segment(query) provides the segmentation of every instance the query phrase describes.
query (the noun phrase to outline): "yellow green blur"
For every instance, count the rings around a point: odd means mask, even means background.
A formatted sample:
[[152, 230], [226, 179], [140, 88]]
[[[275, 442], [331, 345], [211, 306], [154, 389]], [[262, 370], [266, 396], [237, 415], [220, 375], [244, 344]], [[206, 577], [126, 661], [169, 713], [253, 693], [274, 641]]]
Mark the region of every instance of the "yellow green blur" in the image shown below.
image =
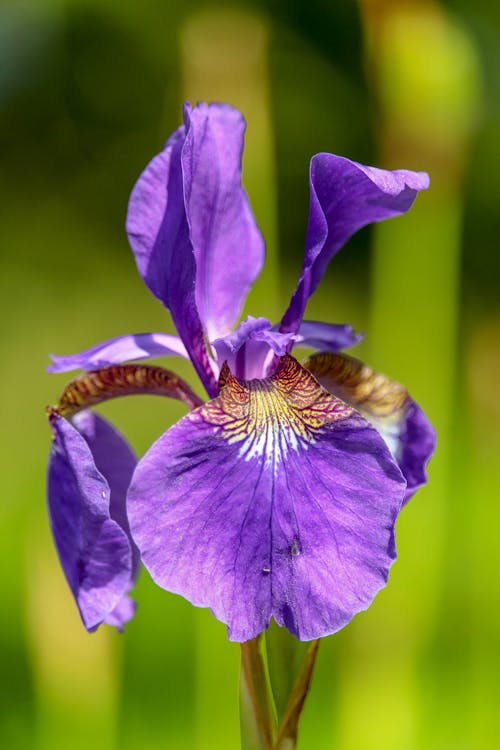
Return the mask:
[[[260, 225], [268, 241], [268, 265], [249, 300], [248, 313], [278, 318], [298, 276], [306, 222], [308, 158], [317, 150], [331, 151], [381, 166], [429, 169], [433, 186], [408, 215], [361, 234], [336, 258], [308, 309], [308, 318], [350, 323], [369, 334], [355, 354], [406, 385], [438, 428], [438, 450], [430, 468], [430, 485], [413, 498], [398, 520], [398, 561], [376, 603], [339, 634], [323, 641], [299, 740], [302, 750], [491, 750], [500, 736], [499, 688], [500, 618], [500, 506], [498, 385], [500, 324], [498, 293], [498, 137], [500, 52], [498, 2], [454, 3], [423, 2], [305, 3], [229, 3], [215, 13], [209, 3], [175, 0], [114, 3], [28, 0], [0, 7], [0, 100], [3, 149], [1, 195], [2, 413], [3, 498], [0, 507], [0, 562], [3, 574], [0, 638], [0, 746], [15, 750], [164, 750], [233, 750], [238, 747], [238, 645], [227, 643], [224, 627], [210, 615], [157, 588], [142, 574], [137, 588], [138, 612], [122, 636], [105, 627], [91, 636], [84, 631], [56, 559], [45, 509], [45, 463], [51, 435], [43, 409], [57, 399], [69, 377], [44, 373], [48, 352], [71, 353], [118, 334], [172, 329], [165, 312], [139, 280], [123, 229], [127, 198], [137, 174], [180, 121], [182, 98], [225, 99], [244, 109], [248, 122], [245, 180]], [[111, 402], [102, 407], [141, 452], [186, 410], [181, 403], [148, 397]], [[187, 362], [165, 363], [202, 393]]]

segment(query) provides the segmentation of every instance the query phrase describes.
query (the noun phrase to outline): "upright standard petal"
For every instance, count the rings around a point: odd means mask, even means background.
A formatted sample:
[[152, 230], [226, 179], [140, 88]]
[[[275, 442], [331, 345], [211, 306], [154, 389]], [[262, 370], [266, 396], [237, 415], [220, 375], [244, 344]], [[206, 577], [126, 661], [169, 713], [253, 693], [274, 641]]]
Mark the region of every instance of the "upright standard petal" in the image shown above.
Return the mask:
[[205, 337], [211, 339], [228, 333], [236, 320], [248, 290], [261, 269], [264, 256], [264, 246], [241, 184], [241, 155], [243, 146], [244, 120], [238, 111], [226, 105], [211, 105], [201, 104], [193, 109], [187, 104], [185, 110], [185, 125], [170, 138], [163, 152], [153, 159], [139, 179], [131, 195], [127, 220], [127, 230], [140, 272], [151, 291], [170, 309], [174, 323], [204, 384], [213, 396], [216, 391], [216, 384], [206, 347]]
[[129, 202], [126, 227], [140, 274], [148, 287], [170, 311], [175, 326], [185, 346], [189, 356], [208, 393], [212, 395], [216, 392], [216, 380], [208, 352], [202, 323], [197, 309], [195, 295], [196, 264], [190, 237], [184, 201], [184, 183], [181, 160], [185, 137], [185, 128], [181, 127], [168, 140], [164, 150], [153, 159], [141, 175], [133, 190]]
[[106, 340], [95, 346], [73, 355], [50, 355], [53, 363], [47, 367], [48, 372], [56, 373], [70, 371], [76, 369], [91, 370], [131, 361], [174, 355], [188, 358], [188, 354], [181, 340], [176, 336], [163, 333], [146, 333], [126, 335]]
[[[134, 584], [135, 564], [124, 509], [124, 493], [135, 464], [135, 458], [121, 436], [100, 418], [82, 413], [77, 420], [78, 428], [62, 417], [52, 413], [50, 420], [54, 435], [48, 470], [48, 496], [51, 525], [58, 553], [66, 578], [77, 603], [84, 625], [89, 630], [93, 630], [106, 620], [120, 628], [133, 612], [133, 606], [126, 596]], [[94, 449], [96, 458], [91, 454]]]
[[275, 374], [266, 380], [239, 381], [223, 367], [220, 396], [189, 414], [160, 438], [139, 463], [129, 489], [127, 505], [133, 538], [140, 550], [142, 559], [157, 584], [190, 600], [194, 605], [210, 607], [217, 618], [227, 624], [231, 640], [242, 641], [252, 638], [267, 627], [272, 616], [303, 641], [324, 636], [344, 626], [359, 611], [366, 608], [387, 579], [388, 570], [395, 557], [394, 524], [404, 495], [405, 481], [380, 436], [354, 409], [330, 395], [288, 354], [281, 359]]
[[340, 398], [358, 410], [380, 433], [398, 464], [407, 482], [404, 503], [410, 498], [418, 488], [427, 482], [426, 466], [435, 449], [436, 438], [434, 429], [421, 409], [409, 395], [404, 386], [373, 370], [358, 360], [343, 354], [319, 353], [305, 360], [304, 365], [331, 394]]
[[310, 166], [310, 209], [306, 240], [305, 254], [300, 278], [280, 327], [283, 332], [297, 331], [303, 316], [309, 297], [314, 293], [331, 259], [355, 232], [367, 224], [380, 221], [406, 212], [411, 206], [418, 192], [429, 187], [428, 174], [403, 170], [389, 171], [365, 166], [345, 158], [331, 154], [319, 153], [312, 158]]
[[222, 336], [230, 332], [237, 320], [248, 291], [262, 269], [265, 251], [263, 239], [257, 226], [241, 181], [241, 164], [245, 126], [244, 118], [239, 111], [227, 105], [202, 103], [192, 109], [188, 104], [185, 108], [186, 138], [182, 154], [185, 204], [190, 231], [190, 236], [196, 261], [196, 304], [209, 340]]

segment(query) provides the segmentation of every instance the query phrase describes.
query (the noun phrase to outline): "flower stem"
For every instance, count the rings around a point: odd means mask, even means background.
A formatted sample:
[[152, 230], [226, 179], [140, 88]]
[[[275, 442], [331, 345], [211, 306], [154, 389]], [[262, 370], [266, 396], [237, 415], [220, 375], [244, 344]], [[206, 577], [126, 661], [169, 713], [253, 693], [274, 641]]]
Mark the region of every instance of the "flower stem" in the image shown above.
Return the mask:
[[275, 746], [275, 750], [295, 750], [297, 742], [298, 727], [303, 707], [310, 687], [320, 641], [315, 639], [309, 646], [301, 669], [289, 698], [279, 729], [278, 736]]
[[[274, 636], [273, 651], [284, 650], [285, 659], [276, 659], [270, 667], [275, 673], [267, 676], [262, 653], [260, 637], [241, 644], [242, 661], [241, 668], [240, 699], [242, 750], [296, 750], [299, 721], [310, 686], [319, 646], [319, 640], [313, 641], [303, 650], [305, 644], [298, 642], [286, 631], [284, 638]], [[278, 722], [275, 717], [272, 683], [281, 695], [283, 710], [278, 712]], [[293, 669], [293, 675], [276, 673], [285, 671], [293, 664], [299, 665], [297, 669]], [[290, 643], [298, 650], [298, 655], [293, 653]], [[284, 694], [283, 689], [287, 682], [289, 686]]]
[[269, 686], [265, 671], [260, 645], [260, 635], [256, 638], [245, 642], [241, 644], [240, 710], [242, 750], [274, 750], [275, 723]]

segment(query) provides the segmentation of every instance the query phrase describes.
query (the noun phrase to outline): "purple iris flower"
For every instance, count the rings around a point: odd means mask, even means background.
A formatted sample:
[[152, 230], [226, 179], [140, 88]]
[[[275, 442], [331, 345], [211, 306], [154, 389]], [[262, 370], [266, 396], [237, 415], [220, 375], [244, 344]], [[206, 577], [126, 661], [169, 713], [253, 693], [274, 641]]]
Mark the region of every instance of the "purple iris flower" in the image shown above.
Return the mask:
[[[126, 226], [139, 271], [146, 285], [170, 312], [179, 337], [158, 333], [120, 336], [73, 356], [53, 357], [52, 373], [81, 368], [88, 372], [70, 384], [71, 409], [67, 397], [50, 414], [55, 436], [49, 470], [49, 503], [53, 529], [62, 564], [88, 629], [104, 622], [123, 623], [132, 613], [125, 605], [140, 559], [160, 587], [183, 596], [197, 606], [209, 607], [235, 641], [252, 639], [267, 627], [272, 617], [302, 641], [334, 633], [369, 605], [386, 580], [395, 552], [394, 525], [401, 507], [426, 479], [425, 468], [436, 444], [433, 428], [405, 388], [340, 351], [360, 341], [350, 326], [303, 320], [306, 306], [336, 252], [360, 227], [404, 213], [428, 182], [426, 173], [375, 169], [326, 152], [313, 156], [310, 166], [310, 209], [302, 271], [287, 309], [278, 325], [258, 316], [237, 324], [246, 295], [264, 265], [264, 244], [241, 184], [241, 159], [245, 125], [241, 113], [225, 104], [185, 106], [184, 122], [140, 176], [130, 199]], [[167, 383], [164, 394], [181, 398], [192, 410], [158, 439], [137, 464], [123, 438], [109, 425], [86, 408], [113, 394], [155, 391], [150, 384], [160, 377]], [[204, 404], [171, 372], [120, 363], [172, 354], [190, 358], [210, 398]], [[298, 345], [318, 350], [301, 365], [290, 353]]]

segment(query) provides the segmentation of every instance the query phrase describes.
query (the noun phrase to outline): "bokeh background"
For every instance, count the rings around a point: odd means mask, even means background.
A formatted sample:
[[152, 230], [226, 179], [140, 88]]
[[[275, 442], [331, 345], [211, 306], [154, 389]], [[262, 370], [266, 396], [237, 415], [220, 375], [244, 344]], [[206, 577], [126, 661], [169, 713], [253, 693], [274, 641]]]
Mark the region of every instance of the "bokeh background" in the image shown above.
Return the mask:
[[[123, 228], [128, 196], [138, 174], [180, 121], [182, 99], [226, 100], [242, 108], [249, 122], [243, 177], [268, 245], [268, 263], [245, 311], [279, 319], [300, 269], [308, 208], [307, 164], [314, 153], [327, 150], [378, 166], [426, 169], [433, 183], [407, 216], [359, 233], [334, 261], [308, 309], [308, 317], [352, 324], [367, 335], [357, 354], [406, 384], [438, 428], [439, 446], [430, 468], [430, 482], [404, 510], [398, 523], [399, 556], [388, 585], [369, 610], [322, 644], [315, 680], [303, 719], [301, 747], [307, 750], [494, 750], [500, 738], [500, 480], [498, 239], [500, 234], [500, 17], [497, 0], [365, 0], [361, 3], [326, 0], [212, 3], [190, 0], [18, 0], [0, 4], [1, 279], [2, 392], [0, 540], [1, 596], [0, 643], [0, 746], [12, 750], [88, 749], [99, 750], [234, 750], [238, 745], [238, 645], [227, 643], [224, 627], [210, 615], [155, 587], [144, 572], [137, 586], [138, 613], [122, 636], [105, 627], [91, 636], [84, 631], [58, 565], [47, 526], [44, 489], [50, 434], [44, 415], [45, 404], [55, 402], [67, 378], [45, 374], [49, 351], [68, 354], [120, 333], [171, 330], [168, 314], [149, 294], [137, 274]], [[183, 412], [181, 406], [147, 397], [109, 403], [101, 410], [114, 418], [140, 453]], [[167, 362], [195, 384], [187, 364]]]

